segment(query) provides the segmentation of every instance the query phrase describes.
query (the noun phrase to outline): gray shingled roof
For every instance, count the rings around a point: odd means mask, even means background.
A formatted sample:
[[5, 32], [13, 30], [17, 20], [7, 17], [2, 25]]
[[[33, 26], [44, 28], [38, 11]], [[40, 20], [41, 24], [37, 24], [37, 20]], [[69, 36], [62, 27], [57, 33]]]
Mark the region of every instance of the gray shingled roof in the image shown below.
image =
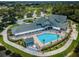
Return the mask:
[[[36, 23], [28, 24], [22, 24], [18, 26], [13, 27], [12, 30], [13, 35], [14, 34], [27, 31], [36, 29], [41, 28], [47, 25], [51, 25], [56, 27], [60, 27], [61, 28], [66, 29], [67, 25], [67, 16], [59, 15], [52, 15], [47, 18], [49, 19], [47, 19], [44, 17], [37, 19], [38, 20], [34, 22]], [[36, 24], [42, 24], [42, 26], [39, 25], [39, 26]]]
[[38, 24], [42, 24], [42, 26], [50, 25], [50, 22], [44, 17], [38, 19], [37, 20], [35, 23]]
[[14, 34], [27, 31], [37, 29], [42, 27], [40, 26], [35, 26], [37, 25], [33, 23], [31, 24], [22, 24], [18, 26], [13, 27], [12, 30], [13, 35]]
[[53, 16], [49, 16], [49, 23], [50, 21], [52, 25], [56, 27], [60, 27], [61, 28], [66, 29], [67, 25], [67, 16], [59, 15], [51, 15]]
[[61, 23], [65, 23], [67, 20], [67, 16], [59, 15], [53, 15], [49, 16], [49, 19], [51, 22], [56, 21]]

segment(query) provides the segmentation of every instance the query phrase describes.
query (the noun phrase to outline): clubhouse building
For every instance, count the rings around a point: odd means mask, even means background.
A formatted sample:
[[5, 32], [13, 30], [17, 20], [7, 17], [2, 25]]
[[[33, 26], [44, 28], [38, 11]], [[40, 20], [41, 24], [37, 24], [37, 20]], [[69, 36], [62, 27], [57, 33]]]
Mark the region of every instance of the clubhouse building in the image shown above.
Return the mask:
[[68, 24], [67, 20], [67, 16], [59, 15], [50, 15], [52, 16], [42, 17], [38, 19], [34, 19], [36, 20], [32, 23], [30, 24], [21, 24], [12, 28], [12, 30], [11, 30], [13, 35], [16, 36], [25, 35], [26, 34], [33, 33], [39, 31], [43, 31], [47, 29], [52, 29], [62, 31], [60, 30], [65, 31], [67, 28], [67, 24]]

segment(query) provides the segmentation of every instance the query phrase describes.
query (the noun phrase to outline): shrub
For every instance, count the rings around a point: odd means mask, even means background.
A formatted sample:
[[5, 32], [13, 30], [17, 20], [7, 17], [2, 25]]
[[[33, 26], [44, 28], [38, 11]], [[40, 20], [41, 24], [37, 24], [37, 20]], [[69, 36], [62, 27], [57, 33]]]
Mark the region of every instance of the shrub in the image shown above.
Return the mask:
[[3, 46], [0, 46], [0, 51], [6, 50], [7, 49]]
[[11, 54], [11, 51], [10, 50], [6, 50], [5, 54], [7, 55]]
[[9, 56], [14, 57], [23, 57], [19, 54], [13, 53]]

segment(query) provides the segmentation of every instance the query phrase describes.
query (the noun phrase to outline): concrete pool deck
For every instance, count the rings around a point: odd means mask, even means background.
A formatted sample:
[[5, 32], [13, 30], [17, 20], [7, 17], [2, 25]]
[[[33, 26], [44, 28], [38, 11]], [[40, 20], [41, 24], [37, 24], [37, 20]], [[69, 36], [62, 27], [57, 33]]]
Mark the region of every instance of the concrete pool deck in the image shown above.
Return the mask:
[[43, 45], [38, 39], [36, 35], [33, 35], [34, 43], [39, 45], [39, 47], [42, 47]]
[[[50, 44], [51, 41], [53, 45], [54, 44], [57, 42], [62, 39], [62, 36], [58, 34], [49, 32], [44, 32], [38, 35], [36, 35], [38, 43], [39, 45], [40, 41], [42, 45], [45, 46], [49, 44]], [[46, 42], [44, 43], [43, 44], [43, 40], [44, 38]], [[59, 37], [56, 36], [59, 35]], [[41, 45], [41, 47], [42, 47], [42, 46]], [[55, 43], [54, 43], [54, 42], [55, 42]]]
[[34, 35], [38, 36], [36, 35], [40, 35], [44, 33], [49, 33], [54, 34], [58, 34], [64, 37], [65, 35], [66, 34], [62, 32], [60, 33], [53, 31], [48, 30], [48, 31], [39, 32], [34, 34], [35, 33], [28, 34], [30, 35], [25, 35], [25, 34], [17, 37], [11, 36], [8, 37], [14, 40], [23, 39], [21, 38], [25, 39], [33, 37]]
[[[61, 33], [63, 32], [59, 33], [57, 31], [57, 33], [53, 31], [54, 32], [47, 31], [43, 31], [45, 32], [41, 32], [37, 34], [32, 35], [34, 40], [36, 44], [38, 44], [41, 49], [42, 47], [47, 45], [51, 43], [50, 42], [43, 44], [39, 39], [37, 36], [45, 33], [56, 34], [57, 34], [64, 37], [65, 33]], [[50, 41], [53, 43], [51, 44], [54, 44], [64, 38], [59, 38], [59, 39], [52, 41], [54, 40]]]

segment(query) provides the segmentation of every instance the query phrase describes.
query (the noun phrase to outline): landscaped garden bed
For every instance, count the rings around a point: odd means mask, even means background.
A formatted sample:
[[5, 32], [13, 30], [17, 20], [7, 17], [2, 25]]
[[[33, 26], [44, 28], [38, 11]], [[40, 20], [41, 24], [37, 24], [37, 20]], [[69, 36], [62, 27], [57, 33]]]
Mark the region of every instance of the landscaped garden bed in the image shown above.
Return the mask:
[[24, 20], [24, 22], [29, 23], [33, 23], [33, 19], [28, 19], [30, 20]]
[[8, 40], [10, 41], [21, 46], [25, 47], [26, 46], [24, 40], [22, 39], [18, 39], [17, 41], [10, 39]]
[[0, 37], [0, 43], [1, 43], [9, 50], [13, 53], [13, 52], [19, 54], [24, 57], [32, 57], [34, 55], [31, 55], [20, 50], [9, 45], [3, 41], [3, 37], [1, 35]]

